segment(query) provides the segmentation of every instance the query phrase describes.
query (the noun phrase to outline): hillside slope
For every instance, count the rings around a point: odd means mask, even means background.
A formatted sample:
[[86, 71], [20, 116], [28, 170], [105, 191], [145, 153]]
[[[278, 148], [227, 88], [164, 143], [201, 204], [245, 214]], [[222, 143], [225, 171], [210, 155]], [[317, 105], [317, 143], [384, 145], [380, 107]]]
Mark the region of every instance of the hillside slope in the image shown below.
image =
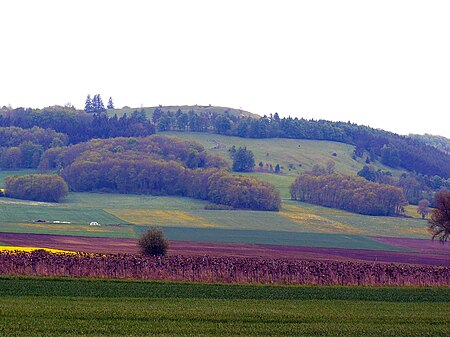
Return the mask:
[[[356, 175], [366, 164], [363, 158], [353, 159], [354, 146], [342, 143], [329, 141], [284, 139], [283, 138], [263, 139], [244, 138], [197, 132], [163, 132], [162, 134], [176, 136], [183, 139], [198, 142], [204, 146], [208, 153], [220, 156], [231, 164], [232, 162], [228, 151], [232, 146], [239, 147], [246, 147], [254, 153], [256, 166], [256, 171], [250, 174], [275, 185], [280, 191], [283, 198], [289, 198], [289, 186], [298, 174], [312, 169], [314, 165], [320, 165], [326, 168], [327, 162], [331, 161], [335, 162], [335, 169], [337, 173]], [[394, 176], [399, 176], [406, 171], [393, 169], [376, 161], [370, 164], [377, 170], [391, 171]], [[277, 174], [265, 172], [266, 168], [266, 163], [274, 168], [278, 163], [281, 167], [281, 174]], [[264, 172], [258, 172], [259, 162], [263, 163]]]

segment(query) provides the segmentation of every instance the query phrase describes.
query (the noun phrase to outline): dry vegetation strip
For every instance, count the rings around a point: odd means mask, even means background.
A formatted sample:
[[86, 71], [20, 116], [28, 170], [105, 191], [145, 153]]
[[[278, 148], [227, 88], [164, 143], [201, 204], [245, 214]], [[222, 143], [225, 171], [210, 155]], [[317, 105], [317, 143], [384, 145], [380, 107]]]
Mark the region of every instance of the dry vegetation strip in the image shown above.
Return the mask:
[[82, 254], [54, 254], [43, 251], [35, 251], [30, 253], [24, 252], [0, 252], [0, 274], [7, 275], [20, 275], [66, 277], [76, 277], [159, 280], [202, 282], [277, 284], [347, 285], [382, 286], [450, 286], [450, 267], [441, 267], [367, 263], [322, 261], [311, 261], [253, 258], [217, 257], [200, 256], [196, 257], [182, 256], [157, 257], [149, 258], [134, 255]]

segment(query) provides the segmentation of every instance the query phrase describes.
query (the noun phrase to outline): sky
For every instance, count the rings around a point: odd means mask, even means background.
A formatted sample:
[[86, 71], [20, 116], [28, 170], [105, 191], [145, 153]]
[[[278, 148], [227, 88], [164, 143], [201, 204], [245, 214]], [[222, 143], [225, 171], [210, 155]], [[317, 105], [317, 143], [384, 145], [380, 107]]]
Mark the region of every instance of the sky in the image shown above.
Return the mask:
[[87, 94], [101, 94], [105, 102], [112, 96], [116, 107], [129, 106], [134, 107], [164, 105], [212, 105], [239, 108], [261, 115], [278, 112], [281, 117], [298, 117], [353, 122], [403, 134], [426, 133], [450, 137], [450, 1], [381, 0], [373, 1], [299, 1], [275, 0], [177, 1], [173, 0], [155, 1], [16, 0], [0, 1], [0, 106], [40, 108], [69, 102], [82, 110]]

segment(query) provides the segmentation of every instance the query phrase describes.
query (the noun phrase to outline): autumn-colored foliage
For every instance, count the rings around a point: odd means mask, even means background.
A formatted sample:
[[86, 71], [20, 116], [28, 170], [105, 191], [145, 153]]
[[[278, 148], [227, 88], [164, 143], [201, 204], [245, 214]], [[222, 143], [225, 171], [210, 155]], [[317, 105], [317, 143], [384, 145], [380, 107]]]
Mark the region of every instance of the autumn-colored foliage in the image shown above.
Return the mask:
[[160, 195], [177, 195], [206, 200], [236, 208], [241, 208], [257, 210], [278, 210], [280, 206], [280, 198], [273, 185], [252, 178], [233, 176], [227, 171], [227, 164], [220, 158], [207, 154], [203, 147], [199, 144], [182, 140], [175, 137], [169, 137], [156, 135], [145, 138], [119, 138], [103, 140], [95, 140], [60, 149], [51, 149], [43, 154], [42, 162], [46, 168], [64, 167], [61, 174], [68, 184], [71, 190], [80, 192], [89, 191], [95, 191]]
[[227, 205], [236, 208], [259, 210], [279, 211], [281, 205], [281, 201], [279, 193], [272, 184], [260, 181], [251, 177], [235, 176], [226, 172], [221, 171], [211, 175], [208, 181], [209, 185], [209, 199], [215, 203]]
[[318, 174], [306, 173], [298, 176], [291, 186], [291, 199], [346, 210], [352, 212], [369, 215], [393, 215], [402, 213], [402, 208], [405, 203], [405, 199], [401, 189], [390, 185], [375, 183], [371, 182], [359, 177], [354, 177], [341, 174]]
[[32, 175], [16, 176], [12, 176], [5, 178], [5, 192], [6, 196], [14, 198], [39, 201], [59, 202], [68, 192], [68, 187], [64, 179], [57, 175], [51, 174], [30, 174]]

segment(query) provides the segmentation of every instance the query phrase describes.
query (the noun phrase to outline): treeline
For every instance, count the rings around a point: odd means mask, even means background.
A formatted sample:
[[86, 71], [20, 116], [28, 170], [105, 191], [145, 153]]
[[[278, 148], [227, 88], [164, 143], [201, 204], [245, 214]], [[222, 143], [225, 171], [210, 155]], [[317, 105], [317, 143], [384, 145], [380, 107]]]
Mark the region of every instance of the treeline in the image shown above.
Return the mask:
[[391, 172], [378, 169], [377, 171], [372, 165], [365, 165], [357, 174], [367, 180], [374, 182], [392, 185], [402, 188], [407, 201], [412, 204], [418, 204], [420, 200], [427, 199], [431, 204], [433, 201], [433, 193], [443, 188], [450, 189], [450, 179], [443, 179], [439, 176], [429, 176], [412, 172], [404, 173], [398, 178], [394, 177]]
[[68, 187], [64, 179], [57, 175], [51, 174], [32, 174], [30, 175], [5, 177], [5, 196], [20, 199], [51, 202], [59, 202], [68, 192]]
[[253, 178], [236, 177], [227, 172], [228, 167], [223, 159], [208, 154], [200, 144], [186, 141], [173, 137], [155, 135], [144, 138], [118, 138], [102, 140], [94, 140], [64, 148], [50, 149], [43, 155], [39, 169], [46, 169], [59, 168], [61, 176], [65, 179], [72, 191], [93, 191], [161, 195], [176, 195], [206, 200], [236, 208], [259, 210], [278, 210], [280, 206], [280, 198], [278, 193], [272, 185]]
[[66, 134], [70, 144], [74, 144], [96, 138], [127, 137], [141, 137], [148, 136], [155, 133], [154, 125], [146, 117], [145, 111], [135, 111], [129, 116], [126, 114], [119, 118], [115, 115], [109, 118], [105, 113], [92, 114], [77, 110], [71, 107], [54, 106], [42, 109], [26, 109], [22, 108], [12, 109], [2, 109], [0, 116], [0, 127], [16, 126], [26, 129], [36, 126], [47, 129], [52, 129], [58, 132]]
[[132, 194], [167, 195], [174, 195], [206, 200], [238, 209], [244, 209], [278, 211], [281, 203], [279, 194], [271, 184], [247, 177], [235, 176], [224, 170], [212, 169], [189, 169], [174, 161], [170, 161], [143, 159], [123, 160], [116, 158], [98, 162], [75, 162], [62, 171], [62, 176], [73, 191], [83, 192], [90, 191], [113, 192]]
[[310, 173], [306, 173], [298, 176], [290, 188], [291, 199], [329, 207], [336, 208], [366, 215], [398, 215], [403, 213], [403, 207], [405, 204], [405, 199], [402, 191], [400, 188], [389, 185], [370, 182], [360, 177], [355, 177], [339, 174], [331, 174], [317, 175]]
[[59, 133], [51, 129], [45, 129], [38, 127], [34, 127], [30, 129], [24, 129], [17, 127], [0, 127], [0, 169], [7, 169], [30, 168], [36, 168], [44, 151], [50, 148], [63, 146], [68, 144], [68, 138], [65, 134]]

